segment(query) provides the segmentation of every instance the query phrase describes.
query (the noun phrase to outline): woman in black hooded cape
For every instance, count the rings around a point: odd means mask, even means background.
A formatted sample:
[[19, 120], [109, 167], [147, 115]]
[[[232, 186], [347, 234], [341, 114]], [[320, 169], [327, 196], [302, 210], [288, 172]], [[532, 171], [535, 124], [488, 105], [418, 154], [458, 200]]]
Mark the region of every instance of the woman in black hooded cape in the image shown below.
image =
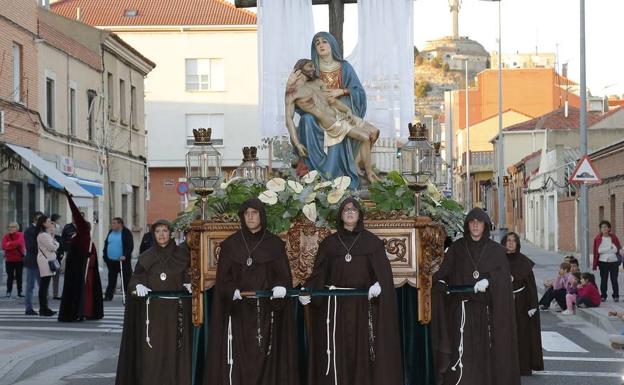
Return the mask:
[[[190, 253], [186, 245], [177, 246], [172, 238], [160, 244], [156, 241], [153, 246], [139, 256], [133, 276], [129, 281], [123, 331], [117, 367], [116, 385], [191, 385], [192, 367], [192, 333], [191, 298], [150, 298], [148, 307], [146, 298], [135, 295], [138, 284], [154, 291], [186, 291], [184, 284], [189, 284]], [[170, 229], [169, 221], [159, 220], [152, 225], [151, 232], [155, 233], [160, 226]], [[149, 315], [149, 324], [145, 323]]]
[[103, 318], [103, 306], [102, 289], [98, 266], [97, 253], [91, 239], [90, 232], [91, 228], [90, 223], [85, 220], [70, 194], [66, 191], [67, 198], [72, 214], [72, 218], [76, 231], [69, 241], [69, 247], [67, 251], [62, 297], [59, 309], [58, 321], [65, 322], [81, 321], [85, 319], [94, 320]]
[[[515, 315], [510, 272], [505, 249], [499, 244], [490, 239], [491, 222], [486, 213], [478, 207], [468, 213], [464, 223], [464, 237], [454, 242], [448, 249], [438, 272], [433, 275], [434, 287], [432, 310], [432, 342], [436, 375], [436, 384], [483, 385], [520, 385]], [[484, 223], [484, 231], [478, 240], [473, 239], [470, 232], [469, 225], [472, 219]], [[471, 292], [447, 294], [446, 287], [467, 286]], [[475, 292], [475, 284], [486, 278], [489, 284], [485, 292]]]
[[515, 250], [511, 251], [507, 248], [507, 255], [513, 280], [512, 285], [514, 292], [518, 341], [518, 353], [521, 376], [532, 376], [532, 370], [540, 371], [544, 370], [543, 356], [541, 339], [540, 312], [538, 308], [538, 294], [533, 270], [534, 262], [519, 251], [521, 247], [519, 236], [513, 232], [508, 232], [501, 240], [502, 245], [506, 247], [508, 240], [515, 239]]
[[[378, 237], [364, 228], [364, 212], [358, 201], [352, 198], [346, 198], [339, 207], [336, 226], [337, 232], [324, 239], [319, 246], [312, 274], [304, 286], [309, 289], [326, 289], [332, 286], [340, 288], [368, 289], [377, 282], [381, 288], [380, 296], [368, 300], [367, 296], [349, 297], [312, 297], [312, 335], [310, 340], [309, 383], [316, 385], [333, 384], [350, 385], [403, 385], [400, 334], [396, 293], [391, 269], [383, 241]], [[359, 212], [357, 225], [352, 231], [346, 229], [341, 215], [350, 202]]]
[[[242, 228], [224, 240], [221, 244], [214, 290], [208, 340], [207, 369], [204, 375], [204, 385], [298, 385], [296, 334], [292, 299], [246, 298], [234, 300], [235, 292], [270, 290], [278, 286], [288, 289], [292, 289], [292, 279], [284, 242], [278, 237], [267, 230], [267, 221], [264, 205], [258, 198], [252, 198], [242, 204], [238, 212]], [[245, 213], [250, 207], [260, 213], [260, 229], [252, 233], [246, 224]]]

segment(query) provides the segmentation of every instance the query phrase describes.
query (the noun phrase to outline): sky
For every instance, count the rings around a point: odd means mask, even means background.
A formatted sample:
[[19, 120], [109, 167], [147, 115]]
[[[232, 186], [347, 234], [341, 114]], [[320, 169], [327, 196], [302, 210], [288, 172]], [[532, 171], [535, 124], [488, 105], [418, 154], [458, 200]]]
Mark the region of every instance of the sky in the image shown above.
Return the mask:
[[[568, 63], [568, 77], [578, 83], [580, 79], [580, 0], [502, 0], [502, 53], [525, 53], [538, 51], [558, 53], [559, 63]], [[624, 95], [624, 50], [622, 46], [624, 15], [624, 0], [585, 0], [586, 15], [586, 72], [587, 86], [593, 95]], [[463, 0], [459, 18], [459, 33], [481, 43], [488, 52], [497, 51], [498, 19], [498, 2], [475, 0]], [[451, 35], [451, 18], [447, 0], [414, 0], [414, 43], [420, 50], [428, 40]], [[345, 9], [344, 40], [345, 52], [349, 53], [357, 42], [357, 4], [346, 4]], [[315, 30], [328, 30], [327, 5], [314, 6]]]

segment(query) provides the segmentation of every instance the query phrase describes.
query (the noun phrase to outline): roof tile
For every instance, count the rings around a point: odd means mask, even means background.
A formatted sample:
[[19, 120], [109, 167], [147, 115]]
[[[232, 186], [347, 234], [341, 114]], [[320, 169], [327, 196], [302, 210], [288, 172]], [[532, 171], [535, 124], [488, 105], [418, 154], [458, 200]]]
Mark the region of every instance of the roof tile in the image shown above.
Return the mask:
[[[81, 21], [87, 24], [95, 26], [153, 26], [204, 25], [245, 25], [256, 24], [256, 16], [253, 12], [237, 8], [233, 5], [222, 0], [84, 0], [62, 0], [51, 4], [51, 10], [56, 13], [72, 19], [76, 19], [77, 9], [80, 7]], [[136, 12], [136, 16], [125, 16], [126, 11]]]
[[[579, 129], [580, 111], [576, 108], [569, 105], [567, 118], [565, 115], [565, 111], [564, 107], [552, 111], [548, 113], [530, 120], [513, 125], [505, 128], [505, 131], [522, 131], [529, 130], [558, 129]], [[598, 112], [588, 112], [586, 118], [588, 128], [606, 117], [602, 114]]]
[[51, 26], [40, 21], [38, 26], [39, 30], [38, 32], [40, 37], [44, 39], [47, 43], [56, 48], [81, 61], [91, 67], [99, 71], [102, 69], [102, 63], [100, 55], [87, 47], [65, 35]]

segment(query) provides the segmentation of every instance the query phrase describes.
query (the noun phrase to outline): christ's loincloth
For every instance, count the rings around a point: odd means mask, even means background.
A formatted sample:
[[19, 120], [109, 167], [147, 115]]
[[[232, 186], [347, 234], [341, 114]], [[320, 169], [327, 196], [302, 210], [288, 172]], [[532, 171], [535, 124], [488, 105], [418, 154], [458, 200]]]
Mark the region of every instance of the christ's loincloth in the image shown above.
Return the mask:
[[329, 147], [337, 144], [343, 141], [343, 140], [352, 129], [357, 128], [364, 126], [365, 122], [363, 119], [354, 115], [352, 116], [355, 122], [356, 123], [351, 123], [348, 115], [340, 112], [336, 111], [336, 122], [328, 128], [324, 128], [324, 147]]

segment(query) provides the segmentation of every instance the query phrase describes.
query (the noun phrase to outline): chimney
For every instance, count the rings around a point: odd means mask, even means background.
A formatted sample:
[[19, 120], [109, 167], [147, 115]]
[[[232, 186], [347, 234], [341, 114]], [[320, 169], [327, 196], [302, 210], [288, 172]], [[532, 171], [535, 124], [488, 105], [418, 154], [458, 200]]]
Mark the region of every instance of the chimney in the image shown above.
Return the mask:
[[50, 0], [40, 0], [40, 5], [41, 7], [49, 10], [50, 8]]
[[81, 21], [81, 11], [80, 7], [77, 7], [76, 10], [76, 19], [77, 21]]
[[564, 117], [567, 118], [568, 118], [568, 102], [566, 99], [564, 106]]

